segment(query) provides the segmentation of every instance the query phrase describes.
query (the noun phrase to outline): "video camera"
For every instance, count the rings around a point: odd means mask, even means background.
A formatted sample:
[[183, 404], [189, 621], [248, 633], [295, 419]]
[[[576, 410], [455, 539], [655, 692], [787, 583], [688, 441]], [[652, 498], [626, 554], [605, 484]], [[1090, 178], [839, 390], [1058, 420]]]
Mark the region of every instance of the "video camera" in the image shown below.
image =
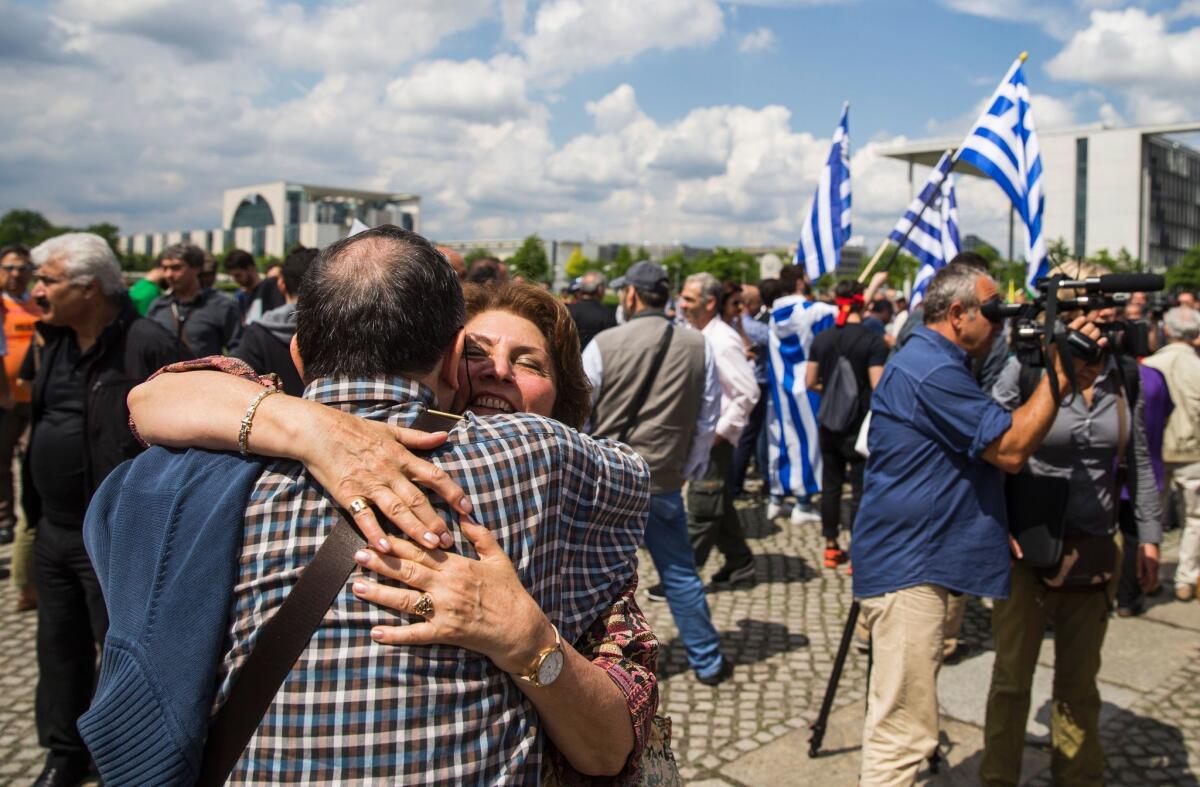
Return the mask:
[[[981, 312], [992, 321], [1014, 317], [1012, 340], [1013, 350], [1024, 365], [1043, 367], [1045, 359], [1044, 350], [1054, 344], [1064, 356], [1077, 357], [1089, 362], [1101, 361], [1106, 351], [1139, 356], [1149, 355], [1149, 325], [1144, 321], [1120, 320], [1096, 325], [1108, 340], [1106, 346], [1102, 346], [1082, 333], [1068, 329], [1058, 316], [1062, 312], [1081, 309], [1087, 311], [1124, 306], [1132, 292], [1159, 292], [1166, 286], [1163, 277], [1156, 274], [1124, 273], [1072, 280], [1060, 275], [1037, 282], [1038, 296], [1030, 302], [1018, 304], [1005, 304], [995, 301], [983, 305]], [[1075, 290], [1078, 294], [1065, 298], [1059, 298], [1061, 290]], [[1048, 335], [1047, 326], [1053, 327]], [[1038, 319], [1045, 312], [1045, 319]]]

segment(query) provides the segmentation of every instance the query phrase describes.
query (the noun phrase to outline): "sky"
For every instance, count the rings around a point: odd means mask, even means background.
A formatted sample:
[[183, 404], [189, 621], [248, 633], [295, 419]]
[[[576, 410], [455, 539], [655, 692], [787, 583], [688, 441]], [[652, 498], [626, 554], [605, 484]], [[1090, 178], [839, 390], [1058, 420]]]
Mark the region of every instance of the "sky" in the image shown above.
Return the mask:
[[[110, 221], [127, 233], [219, 227], [221, 193], [227, 188], [277, 180], [414, 193], [422, 197], [421, 231], [439, 239], [542, 237], [596, 241], [791, 246], [811, 196], [843, 101], [849, 101], [854, 235], [872, 246], [884, 236], [908, 202], [907, 166], [879, 155], [881, 150], [907, 140], [964, 135], [1016, 54], [1030, 52], [1025, 68], [1038, 128], [1200, 119], [1200, 0], [1117, 3], [1104, 0], [343, 0], [337, 2], [254, 0], [60, 0], [42, 3], [0, 0], [0, 211], [29, 207], [64, 225]], [[978, 179], [959, 179], [962, 231], [998, 241], [1007, 234], [1007, 207], [998, 186]]]

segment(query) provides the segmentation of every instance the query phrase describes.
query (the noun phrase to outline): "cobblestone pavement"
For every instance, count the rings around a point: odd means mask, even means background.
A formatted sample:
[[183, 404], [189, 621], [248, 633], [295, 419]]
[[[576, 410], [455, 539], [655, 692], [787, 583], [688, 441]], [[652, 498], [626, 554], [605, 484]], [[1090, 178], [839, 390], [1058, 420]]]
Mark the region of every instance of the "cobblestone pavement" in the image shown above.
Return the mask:
[[[844, 567], [835, 571], [820, 567], [822, 544], [818, 525], [792, 526], [785, 519], [767, 522], [759, 505], [738, 504], [757, 561], [755, 582], [708, 596], [715, 622], [722, 635], [724, 651], [737, 664], [734, 679], [716, 688], [703, 686], [691, 675], [666, 604], [651, 602], [641, 590], [641, 601], [665, 648], [660, 666], [663, 712], [673, 720], [673, 747], [687, 780], [731, 784], [730, 763], [806, 726], [815, 717], [832, 664], [850, 602], [851, 583]], [[1102, 728], [1111, 784], [1195, 784], [1200, 770], [1200, 657], [1199, 649], [1160, 685], [1109, 719]], [[43, 763], [33, 724], [33, 692], [36, 679], [35, 646], [36, 612], [14, 612], [15, 595], [7, 579], [0, 584], [0, 785], [32, 783]], [[851, 650], [834, 708], [864, 700], [866, 657]], [[962, 639], [975, 649], [989, 645], [988, 609], [975, 600], [968, 607]], [[647, 588], [657, 580], [648, 556], [642, 553], [641, 586]], [[702, 572], [705, 579], [721, 565], [716, 553]], [[11, 547], [0, 547], [0, 568], [8, 565]], [[802, 746], [793, 753], [796, 764], [807, 762]], [[1033, 783], [1050, 784], [1048, 773], [1033, 775]]]

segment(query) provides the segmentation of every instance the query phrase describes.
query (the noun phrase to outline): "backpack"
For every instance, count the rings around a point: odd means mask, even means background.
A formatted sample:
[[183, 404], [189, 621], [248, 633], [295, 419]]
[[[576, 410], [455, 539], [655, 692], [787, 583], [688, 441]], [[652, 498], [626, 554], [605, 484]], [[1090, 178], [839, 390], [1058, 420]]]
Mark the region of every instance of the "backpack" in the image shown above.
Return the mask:
[[825, 383], [817, 418], [819, 424], [830, 431], [843, 432], [851, 428], [859, 416], [861, 404], [857, 375], [847, 356], [841, 352], [839, 342], [835, 339], [834, 348], [838, 355], [836, 363]]

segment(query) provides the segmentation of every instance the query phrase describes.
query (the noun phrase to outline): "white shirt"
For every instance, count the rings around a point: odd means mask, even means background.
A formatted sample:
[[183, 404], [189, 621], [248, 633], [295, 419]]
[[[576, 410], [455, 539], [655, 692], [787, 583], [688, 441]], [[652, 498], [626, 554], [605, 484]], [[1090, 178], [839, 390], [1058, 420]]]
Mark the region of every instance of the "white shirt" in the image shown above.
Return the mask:
[[[684, 479], [693, 480], [701, 479], [707, 470], [708, 458], [721, 410], [722, 396], [720, 381], [710, 342], [705, 341], [705, 384], [695, 430], [690, 443], [688, 455], [683, 470]], [[592, 340], [582, 352], [583, 369], [591, 384], [590, 400], [594, 408], [603, 380], [602, 356], [596, 341]]]
[[729, 443], [736, 445], [748, 421], [750, 413], [759, 399], [760, 391], [755, 378], [754, 369], [748, 358], [744, 342], [736, 330], [719, 318], [713, 318], [702, 331], [715, 359], [721, 391], [720, 415], [716, 427], [716, 433]]

